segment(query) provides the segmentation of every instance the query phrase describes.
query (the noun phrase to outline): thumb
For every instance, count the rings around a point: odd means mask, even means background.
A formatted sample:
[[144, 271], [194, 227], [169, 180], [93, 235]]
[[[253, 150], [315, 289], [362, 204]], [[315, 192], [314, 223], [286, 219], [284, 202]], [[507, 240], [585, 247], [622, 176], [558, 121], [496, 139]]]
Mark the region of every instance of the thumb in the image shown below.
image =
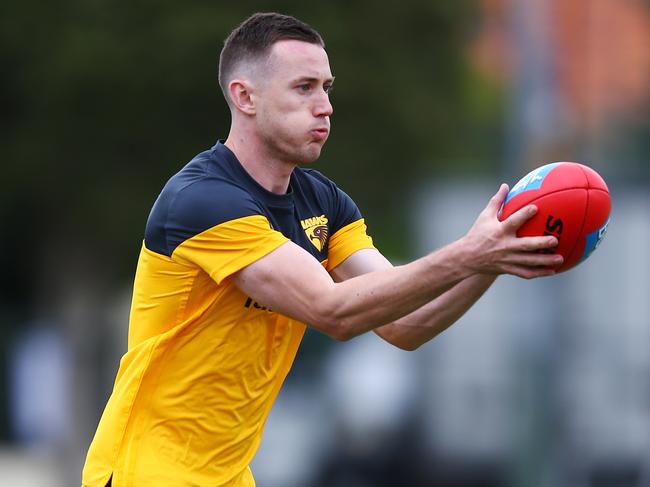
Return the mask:
[[507, 184], [502, 183], [497, 192], [490, 200], [486, 208], [487, 212], [492, 216], [497, 216], [497, 215], [505, 200], [509, 192], [509, 188]]

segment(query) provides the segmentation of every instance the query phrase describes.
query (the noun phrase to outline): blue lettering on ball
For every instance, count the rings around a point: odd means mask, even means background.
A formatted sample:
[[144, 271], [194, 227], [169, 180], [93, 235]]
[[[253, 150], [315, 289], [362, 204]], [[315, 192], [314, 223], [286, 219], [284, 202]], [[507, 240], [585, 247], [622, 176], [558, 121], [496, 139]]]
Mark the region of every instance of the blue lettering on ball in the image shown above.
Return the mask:
[[530, 172], [516, 183], [510, 191], [505, 201], [506, 202], [521, 192], [540, 188], [544, 179], [554, 167], [560, 164], [559, 162], [555, 162], [537, 168]]

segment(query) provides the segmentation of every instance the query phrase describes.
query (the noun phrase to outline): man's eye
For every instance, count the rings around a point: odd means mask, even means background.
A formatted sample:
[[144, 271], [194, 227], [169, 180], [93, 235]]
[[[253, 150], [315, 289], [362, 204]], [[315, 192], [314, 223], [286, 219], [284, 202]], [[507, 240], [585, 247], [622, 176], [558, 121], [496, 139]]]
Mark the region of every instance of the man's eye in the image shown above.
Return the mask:
[[334, 88], [333, 85], [324, 85], [323, 89], [324, 89], [325, 92], [329, 94], [330, 93], [332, 92]]
[[311, 85], [309, 84], [302, 84], [298, 86], [298, 89], [303, 92], [309, 92], [311, 89]]

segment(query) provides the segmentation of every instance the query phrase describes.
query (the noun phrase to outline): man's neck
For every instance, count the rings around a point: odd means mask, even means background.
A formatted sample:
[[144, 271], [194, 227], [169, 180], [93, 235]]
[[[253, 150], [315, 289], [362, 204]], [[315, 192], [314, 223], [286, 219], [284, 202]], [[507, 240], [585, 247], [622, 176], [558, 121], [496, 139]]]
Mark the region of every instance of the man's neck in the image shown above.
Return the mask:
[[230, 149], [235, 155], [244, 168], [255, 181], [268, 191], [278, 194], [285, 194], [288, 189], [291, 174], [295, 165], [274, 158], [263, 150], [262, 145], [253, 140], [249, 140], [244, 137], [237, 137], [231, 133], [223, 144]]

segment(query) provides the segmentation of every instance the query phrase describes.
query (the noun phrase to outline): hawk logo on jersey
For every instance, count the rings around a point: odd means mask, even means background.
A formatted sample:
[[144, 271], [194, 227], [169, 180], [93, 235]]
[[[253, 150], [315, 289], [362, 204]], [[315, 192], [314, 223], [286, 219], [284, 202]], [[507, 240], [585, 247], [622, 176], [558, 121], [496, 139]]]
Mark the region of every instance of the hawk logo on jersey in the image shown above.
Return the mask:
[[321, 252], [325, 246], [328, 236], [328, 226], [327, 228], [328, 218], [324, 215], [308, 218], [301, 221], [301, 225], [311, 243], [312, 243], [319, 252]]

